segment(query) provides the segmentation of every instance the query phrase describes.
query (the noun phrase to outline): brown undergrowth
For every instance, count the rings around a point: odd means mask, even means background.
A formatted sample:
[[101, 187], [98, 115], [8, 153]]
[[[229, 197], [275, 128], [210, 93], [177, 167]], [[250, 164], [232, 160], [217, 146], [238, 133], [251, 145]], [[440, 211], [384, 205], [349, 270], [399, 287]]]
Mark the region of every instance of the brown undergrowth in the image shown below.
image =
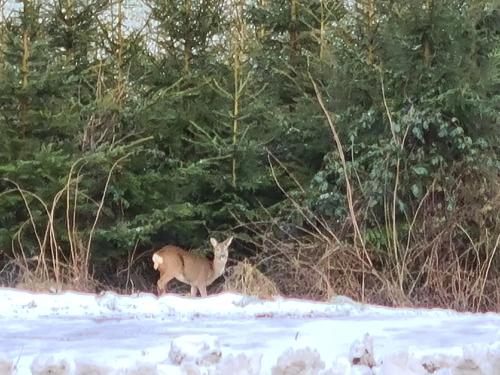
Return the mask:
[[223, 286], [223, 291], [228, 291], [235, 292], [264, 299], [270, 299], [278, 295], [279, 295], [279, 290], [275, 282], [258, 270], [256, 266], [252, 265], [248, 260], [244, 260], [229, 268]]
[[[18, 195], [22, 198], [27, 214], [27, 219], [18, 229], [12, 239], [10, 254], [10, 259], [5, 260], [5, 267], [0, 270], [0, 279], [2, 284], [33, 290], [57, 290], [70, 289], [82, 291], [94, 291], [99, 283], [92, 273], [91, 260], [91, 248], [98, 222], [102, 212], [112, 173], [118, 165], [132, 154], [131, 152], [117, 159], [109, 170], [100, 201], [92, 201], [95, 205], [95, 214], [91, 221], [90, 229], [83, 230], [78, 221], [80, 217], [80, 200], [82, 196], [80, 185], [83, 175], [82, 170], [86, 163], [84, 158], [76, 160], [71, 166], [65, 181], [57, 192], [49, 199], [45, 199], [33, 192], [26, 190], [16, 182], [7, 178], [2, 179], [13, 187], [2, 192], [0, 196], [12, 194]], [[82, 199], [89, 200], [86, 196]]]
[[468, 201], [461, 193], [457, 193], [460, 205], [451, 212], [443, 207], [440, 199], [433, 194], [428, 194], [421, 203], [420, 208], [410, 223], [400, 224], [396, 243], [391, 236], [394, 232], [386, 228], [375, 228], [382, 239], [366, 229], [361, 230], [366, 253], [353, 244], [348, 223], [334, 231], [319, 219], [306, 228], [288, 227], [274, 217], [265, 223], [239, 224], [252, 234], [254, 248], [258, 249], [251, 262], [274, 282], [280, 293], [287, 296], [327, 300], [336, 295], [346, 295], [358, 301], [393, 306], [438, 307], [455, 309], [461, 311], [500, 311], [500, 219], [492, 214], [500, 209], [498, 196], [478, 204], [478, 200]]
[[[305, 207], [294, 201], [292, 208], [305, 218], [303, 227], [291, 225], [287, 219], [281, 219], [269, 214], [268, 220], [250, 223], [240, 222], [233, 233], [245, 233], [238, 242], [240, 247], [245, 244], [254, 255], [237, 263], [232, 259], [226, 273], [225, 281], [221, 278], [211, 288], [210, 293], [228, 290], [269, 299], [276, 295], [322, 300], [328, 300], [337, 295], [345, 295], [357, 301], [393, 306], [407, 306], [452, 308], [461, 311], [500, 311], [500, 194], [493, 183], [480, 182], [476, 185], [459, 186], [451, 193], [457, 204], [451, 211], [445, 206], [442, 192], [431, 190], [424, 196], [412, 218], [393, 220], [390, 208], [384, 225], [369, 228], [363, 203], [353, 202], [359, 224], [359, 231], [355, 238], [352, 228], [352, 220], [332, 225], [314, 215]], [[153, 271], [150, 258], [152, 251], [140, 252], [131, 249], [128, 257], [98, 265], [89, 265], [89, 249], [70, 226], [73, 242], [69, 252], [62, 252], [55, 235], [53, 210], [47, 209], [47, 226], [39, 237], [40, 251], [29, 257], [21, 239], [22, 227], [13, 242], [14, 258], [1, 258], [0, 279], [3, 285], [39, 291], [57, 291], [69, 289], [83, 291], [113, 290], [121, 293], [152, 292], [158, 275]], [[184, 286], [173, 283], [171, 292], [182, 292]], [[19, 194], [29, 194], [18, 187]]]

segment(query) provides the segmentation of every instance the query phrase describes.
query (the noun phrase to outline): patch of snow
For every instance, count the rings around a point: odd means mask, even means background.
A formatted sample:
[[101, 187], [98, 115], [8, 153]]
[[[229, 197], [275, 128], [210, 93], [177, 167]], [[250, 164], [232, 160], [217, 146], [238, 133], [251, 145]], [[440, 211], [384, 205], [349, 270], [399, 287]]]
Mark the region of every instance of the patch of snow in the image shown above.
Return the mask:
[[333, 362], [331, 367], [321, 373], [321, 375], [350, 375], [351, 371], [351, 364], [349, 360], [345, 357], [337, 357]]
[[165, 295], [159, 298], [149, 293], [141, 293], [125, 296], [111, 292], [107, 292], [97, 296], [92, 294], [72, 292], [63, 292], [58, 294], [48, 293], [35, 293], [5, 288], [0, 288], [0, 300], [5, 301], [0, 307], [0, 317], [45, 317], [50, 316], [79, 317], [173, 317], [185, 318], [200, 317], [278, 317], [304, 317], [361, 316], [367, 315], [385, 317], [392, 316], [409, 317], [428, 316], [429, 312], [434, 316], [444, 317], [459, 315], [455, 311], [439, 309], [426, 310], [418, 309], [399, 309], [367, 305], [356, 303], [347, 303], [345, 298], [337, 297], [329, 303], [280, 298], [271, 301], [248, 297], [232, 293], [225, 293], [204, 298], [196, 298], [173, 295]]
[[325, 364], [321, 358], [320, 354], [315, 350], [308, 348], [295, 350], [289, 349], [280, 356], [276, 364], [271, 371], [271, 375], [317, 375], [325, 368]]
[[357, 340], [351, 345], [349, 353], [349, 359], [351, 364], [363, 366], [372, 367], [376, 364], [375, 363], [373, 345], [373, 340], [369, 334], [365, 334], [362, 340]]
[[13, 372], [13, 364], [12, 359], [8, 358], [4, 353], [0, 353], [0, 374], [11, 375]]
[[172, 340], [169, 353], [169, 358], [172, 363], [179, 365], [185, 362], [194, 363], [199, 366], [208, 366], [219, 362], [221, 355], [220, 345], [216, 337], [209, 335], [184, 335]]
[[31, 373], [34, 375], [68, 375], [74, 373], [74, 364], [69, 362], [66, 358], [57, 358], [60, 356], [56, 356], [48, 355], [50, 356], [40, 355], [34, 359], [31, 365]]
[[465, 314], [447, 310], [425, 309], [395, 309], [360, 304], [340, 297], [326, 303], [280, 298], [270, 301], [228, 293], [202, 298], [167, 295], [160, 298], [145, 293], [123, 296], [113, 293], [97, 295], [70, 292], [47, 294], [0, 288], [0, 375], [58, 374], [79, 375], [146, 375], [166, 375], [196, 374], [205, 375], [307, 374], [330, 375], [493, 375], [500, 375], [500, 314]]
[[262, 355], [258, 354], [248, 355], [241, 353], [237, 355], [230, 354], [224, 358], [217, 366], [212, 375], [224, 375], [228, 374], [235, 375], [259, 375], [261, 372], [261, 361]]

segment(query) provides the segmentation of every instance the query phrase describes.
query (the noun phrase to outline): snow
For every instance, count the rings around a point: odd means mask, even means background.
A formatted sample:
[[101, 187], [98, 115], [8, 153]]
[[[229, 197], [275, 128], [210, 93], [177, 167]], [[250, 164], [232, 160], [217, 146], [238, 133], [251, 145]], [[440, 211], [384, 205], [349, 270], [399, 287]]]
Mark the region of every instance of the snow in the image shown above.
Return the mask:
[[271, 301], [227, 293], [201, 298], [167, 295], [158, 298], [151, 294], [143, 293], [126, 296], [109, 293], [98, 295], [70, 292], [47, 294], [0, 288], [0, 374], [83, 374], [219, 374], [254, 375], [258, 374], [387, 375], [500, 375], [500, 313], [472, 314], [440, 309], [400, 309], [360, 304], [339, 296], [328, 303], [279, 298]]

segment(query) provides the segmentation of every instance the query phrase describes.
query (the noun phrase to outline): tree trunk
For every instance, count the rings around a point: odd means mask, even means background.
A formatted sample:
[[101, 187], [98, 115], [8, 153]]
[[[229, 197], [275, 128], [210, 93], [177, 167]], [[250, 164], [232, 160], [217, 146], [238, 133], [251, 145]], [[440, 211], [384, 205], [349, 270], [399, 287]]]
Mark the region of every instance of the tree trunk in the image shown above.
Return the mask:
[[29, 102], [26, 91], [29, 81], [29, 76], [30, 72], [29, 68], [30, 50], [30, 35], [29, 14], [31, 10], [30, 7], [30, 0], [23, 0], [23, 20], [22, 25], [23, 29], [22, 40], [22, 50], [21, 65], [20, 69], [22, 78], [21, 85], [21, 95], [19, 103], [21, 133], [23, 138], [25, 136], [28, 126], [28, 122]]
[[186, 33], [184, 42], [183, 61], [183, 70], [186, 74], [190, 72], [190, 67], [192, 59], [192, 48], [191, 33], [187, 31], [191, 28], [192, 10], [192, 4], [191, 0], [185, 0], [184, 4], [186, 17], [184, 21], [186, 26]]
[[299, 0], [290, 0], [290, 19], [291, 19], [289, 27], [289, 36], [290, 62], [292, 66], [295, 66], [298, 56], [298, 40], [299, 36], [298, 23], [298, 12]]

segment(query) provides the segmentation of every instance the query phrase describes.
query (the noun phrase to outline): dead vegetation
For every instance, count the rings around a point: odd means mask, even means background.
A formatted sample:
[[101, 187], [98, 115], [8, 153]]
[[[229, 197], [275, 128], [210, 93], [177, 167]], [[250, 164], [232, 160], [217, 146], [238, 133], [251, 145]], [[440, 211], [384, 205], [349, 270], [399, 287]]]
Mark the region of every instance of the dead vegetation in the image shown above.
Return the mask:
[[[263, 273], [273, 281], [282, 295], [328, 301], [335, 295], [344, 295], [359, 301], [394, 306], [444, 307], [464, 311], [500, 311], [500, 236], [498, 228], [500, 222], [486, 213], [484, 206], [476, 206], [475, 213], [469, 205], [456, 208], [451, 214], [436, 203], [436, 197], [429, 194], [408, 229], [406, 237], [398, 237], [395, 250], [390, 237], [381, 245], [379, 236], [374, 239], [363, 232], [366, 251], [370, 258], [368, 262], [363, 252], [358, 250], [349, 238], [349, 223], [339, 227], [334, 236], [330, 227], [326, 228], [324, 222], [317, 218], [315, 227], [302, 228], [286, 226], [274, 217], [264, 223], [240, 224], [255, 237], [254, 247], [259, 249], [252, 261]], [[470, 221], [471, 216], [477, 220], [474, 226]], [[490, 201], [485, 204], [489, 207], [497, 203]], [[475, 232], [464, 228], [477, 228]], [[385, 228], [380, 228], [379, 233], [384, 233]]]
[[[240, 221], [233, 233], [243, 233], [236, 245], [247, 246], [254, 255], [235, 263], [234, 252], [224, 282], [220, 278], [209, 292], [232, 291], [262, 298], [272, 298], [277, 295], [322, 300], [329, 300], [336, 295], [344, 295], [358, 301], [393, 306], [443, 307], [464, 311], [500, 311], [500, 194], [495, 194], [495, 185], [480, 181], [476, 189], [459, 187], [452, 193], [457, 199], [457, 206], [451, 212], [444, 206], [442, 193], [430, 190], [422, 199], [413, 217], [401, 222], [392, 219], [393, 214], [388, 206], [386, 223], [368, 230], [367, 215], [362, 202], [353, 202], [360, 230], [356, 236], [349, 218], [343, 223], [330, 224], [290, 197], [292, 208], [304, 218], [302, 226], [292, 225], [287, 218], [280, 218], [269, 214], [268, 220], [246, 223]], [[30, 290], [56, 292], [69, 289], [83, 291], [111, 290], [124, 293], [153, 291], [157, 276], [153, 270], [150, 258], [153, 250], [138, 252], [136, 247], [130, 251], [127, 259], [118, 259], [92, 268], [90, 262], [90, 243], [81, 240], [73, 223], [66, 231], [73, 236], [71, 248], [64, 250], [60, 248], [55, 225], [55, 211], [46, 203], [48, 217], [44, 230], [28, 221], [39, 238], [38, 251], [30, 258], [21, 239], [22, 227], [13, 242], [13, 259], [1, 259], [0, 279], [3, 286], [13, 286]], [[70, 181], [61, 191], [71, 199], [76, 185], [70, 190]], [[173, 283], [172, 292], [185, 292], [182, 287]], [[27, 196], [27, 192], [17, 187], [17, 193]], [[66, 212], [70, 224], [72, 215], [71, 210]], [[55, 198], [51, 205], [58, 205]]]
[[251, 264], [248, 260], [244, 260], [229, 268], [223, 288], [224, 291], [235, 292], [264, 299], [270, 299], [278, 295], [279, 295], [279, 289], [275, 282], [258, 270], [256, 266]]
[[[103, 209], [105, 199], [113, 171], [120, 163], [132, 154], [128, 153], [115, 161], [109, 169], [101, 197], [100, 202], [95, 202], [95, 213], [90, 230], [87, 234], [81, 230], [78, 221], [80, 208], [79, 203], [81, 196], [79, 186], [83, 178], [82, 170], [86, 163], [85, 159], [79, 159], [71, 165], [65, 182], [51, 199], [44, 199], [33, 192], [24, 189], [16, 182], [6, 178], [2, 179], [14, 187], [1, 193], [1, 195], [18, 194], [24, 203], [28, 218], [19, 228], [12, 239], [11, 251], [12, 259], [7, 260], [6, 267], [2, 271], [1, 279], [11, 279], [11, 283], [32, 290], [53, 290], [72, 289], [82, 291], [95, 290], [98, 283], [94, 278], [91, 272], [91, 247], [97, 225]], [[30, 230], [33, 234], [34, 242], [27, 247], [24, 234]], [[34, 212], [40, 212], [38, 219]]]

